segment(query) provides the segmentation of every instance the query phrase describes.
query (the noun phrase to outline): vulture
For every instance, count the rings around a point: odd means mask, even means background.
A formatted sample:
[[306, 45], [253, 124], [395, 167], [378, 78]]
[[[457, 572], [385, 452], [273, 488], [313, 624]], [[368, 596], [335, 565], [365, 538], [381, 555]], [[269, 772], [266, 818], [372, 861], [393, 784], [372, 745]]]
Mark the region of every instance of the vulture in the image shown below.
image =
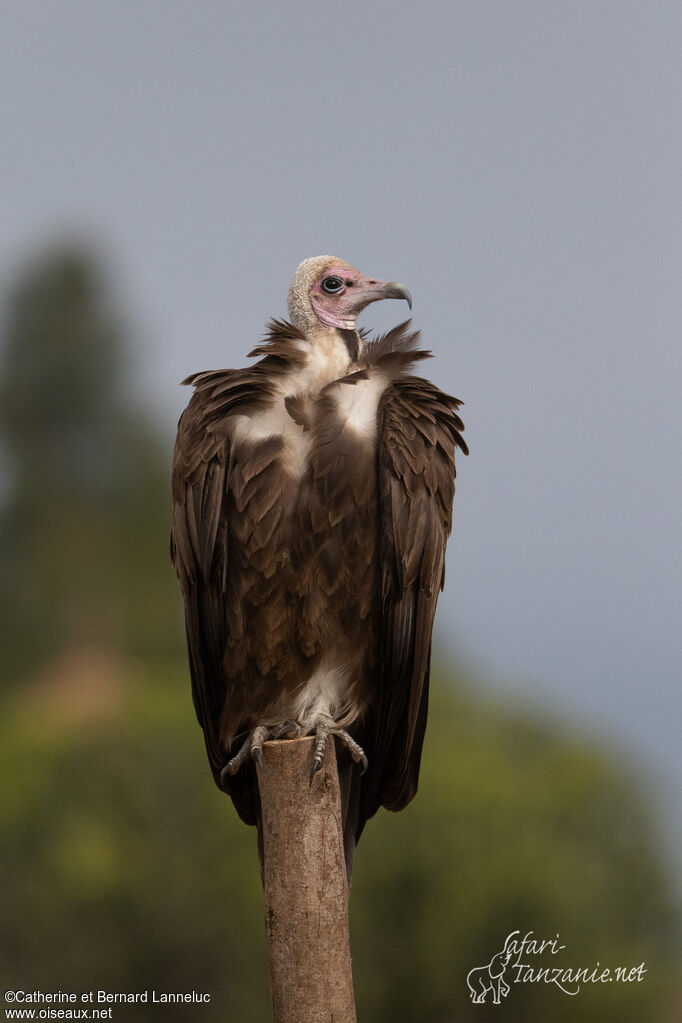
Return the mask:
[[412, 299], [405, 285], [369, 278], [337, 257], [321, 255], [301, 262], [287, 294], [289, 320], [271, 319], [264, 340], [249, 353], [258, 360], [247, 368], [197, 372], [183, 381], [195, 390], [179, 422], [173, 461], [171, 554], [183, 595], [193, 699], [216, 784], [231, 797], [242, 820], [260, 825], [260, 806], [255, 764], [267, 739], [315, 736], [310, 776], [323, 764], [326, 742], [336, 739], [342, 795], [345, 854], [349, 877], [356, 843], [366, 822], [382, 806], [397, 812], [408, 804], [416, 793], [427, 714], [432, 629], [438, 595], [444, 584], [445, 547], [451, 528], [456, 448], [467, 455], [458, 401], [412, 371], [414, 364], [430, 356], [407, 321], [375, 339], [356, 327], [357, 316], [371, 303], [385, 299]]

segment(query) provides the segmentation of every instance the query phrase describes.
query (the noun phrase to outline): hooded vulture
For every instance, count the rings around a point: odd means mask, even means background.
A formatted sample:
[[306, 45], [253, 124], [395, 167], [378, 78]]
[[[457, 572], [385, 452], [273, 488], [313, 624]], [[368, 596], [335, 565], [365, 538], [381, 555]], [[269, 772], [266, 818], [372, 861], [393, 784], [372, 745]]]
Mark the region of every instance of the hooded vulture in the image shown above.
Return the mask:
[[171, 553], [183, 593], [193, 699], [216, 784], [230, 796], [245, 823], [259, 824], [260, 810], [255, 765], [266, 739], [316, 735], [311, 772], [321, 766], [329, 735], [336, 735], [344, 811], [344, 833], [348, 871], [363, 825], [382, 805], [397, 812], [415, 796], [427, 714], [431, 635], [438, 595], [443, 586], [445, 549], [451, 526], [456, 447], [467, 454], [456, 400], [410, 370], [428, 355], [406, 322], [374, 341], [356, 327], [356, 318], [369, 303], [388, 298], [412, 300], [404, 285], [368, 278], [335, 256], [306, 258], [296, 270], [288, 295], [289, 321], [271, 320], [265, 340], [249, 354], [259, 359], [248, 368], [198, 372], [184, 381], [195, 389], [179, 424], [172, 471], [173, 504]]

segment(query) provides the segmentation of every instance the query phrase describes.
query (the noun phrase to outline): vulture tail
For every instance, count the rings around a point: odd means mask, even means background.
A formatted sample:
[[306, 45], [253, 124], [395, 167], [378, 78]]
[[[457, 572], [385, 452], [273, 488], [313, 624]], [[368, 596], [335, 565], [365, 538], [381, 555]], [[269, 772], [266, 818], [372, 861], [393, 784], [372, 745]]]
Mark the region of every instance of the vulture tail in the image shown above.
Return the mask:
[[338, 770], [340, 787], [345, 861], [348, 884], [350, 888], [353, 862], [355, 850], [358, 838], [361, 788], [361, 766], [354, 761], [346, 749], [337, 743]]

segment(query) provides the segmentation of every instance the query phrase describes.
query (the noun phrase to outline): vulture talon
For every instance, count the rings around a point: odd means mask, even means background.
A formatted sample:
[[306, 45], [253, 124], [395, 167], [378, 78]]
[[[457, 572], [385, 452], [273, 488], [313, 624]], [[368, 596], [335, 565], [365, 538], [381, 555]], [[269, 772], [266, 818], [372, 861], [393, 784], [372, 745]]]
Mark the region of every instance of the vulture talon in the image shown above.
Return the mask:
[[345, 729], [335, 727], [333, 720], [325, 717], [316, 722], [314, 732], [316, 739], [313, 761], [310, 775], [311, 783], [315, 774], [320, 770], [324, 763], [327, 741], [330, 734], [336, 736], [347, 749], [355, 762], [361, 765], [361, 773], [364, 774], [368, 767], [368, 760], [362, 748]]
[[317, 722], [315, 729], [316, 740], [313, 761], [310, 776], [311, 783], [316, 773], [322, 768], [325, 757], [327, 739], [332, 729], [331, 723], [325, 719], [323, 719]]
[[269, 736], [269, 729], [264, 726], [258, 726], [250, 733], [238, 752], [223, 768], [220, 773], [220, 780], [222, 784], [226, 775], [235, 775], [243, 764], [249, 759], [255, 761], [259, 767], [262, 767], [262, 746]]
[[363, 750], [347, 731], [339, 728], [333, 730], [333, 734], [337, 736], [346, 747], [350, 753], [353, 760], [361, 765], [361, 774], [365, 773], [368, 767], [368, 760]]

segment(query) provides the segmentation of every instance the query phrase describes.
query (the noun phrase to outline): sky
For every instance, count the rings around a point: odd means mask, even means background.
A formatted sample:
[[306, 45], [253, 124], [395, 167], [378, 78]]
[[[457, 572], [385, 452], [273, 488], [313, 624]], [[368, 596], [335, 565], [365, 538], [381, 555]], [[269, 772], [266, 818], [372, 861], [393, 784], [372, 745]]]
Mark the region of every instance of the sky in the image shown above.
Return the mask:
[[[189, 396], [177, 383], [194, 370], [241, 365], [270, 316], [285, 314], [288, 283], [301, 258], [331, 252], [370, 275], [406, 282], [414, 297], [413, 320], [436, 357], [425, 369], [441, 387], [463, 399], [470, 459], [459, 459], [454, 528], [437, 627], [442, 652], [464, 668], [471, 687], [549, 710], [557, 720], [580, 725], [636, 763], [678, 821], [682, 807], [682, 712], [680, 383], [682, 379], [681, 84], [682, 9], [678, 3], [595, 0], [476, 0], [417, 4], [348, 0], [343, 4], [146, 0], [113, 4], [98, 0], [4, 0], [0, 52], [0, 288], [6, 293], [23, 259], [60, 237], [82, 240], [102, 252], [137, 339], [136, 387], [162, 414], [170, 453], [176, 418]], [[406, 314], [393, 302], [366, 311], [363, 325], [384, 330]]]

